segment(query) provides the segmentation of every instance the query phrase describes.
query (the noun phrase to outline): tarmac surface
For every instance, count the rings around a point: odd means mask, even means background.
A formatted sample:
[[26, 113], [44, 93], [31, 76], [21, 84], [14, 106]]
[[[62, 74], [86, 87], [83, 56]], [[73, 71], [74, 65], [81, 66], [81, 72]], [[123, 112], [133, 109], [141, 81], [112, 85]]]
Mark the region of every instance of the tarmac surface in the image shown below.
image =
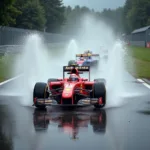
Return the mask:
[[[114, 107], [115, 106], [110, 106], [100, 110], [96, 110], [92, 107], [78, 108], [71, 110], [62, 109], [54, 107], [48, 107], [47, 110], [43, 111], [35, 109], [32, 105], [25, 106], [21, 104], [22, 98], [19, 94], [19, 90], [17, 88], [13, 88], [17, 80], [12, 81], [9, 83], [0, 86], [0, 150], [48, 150], [52, 149], [59, 150], [101, 150], [149, 150], [150, 148], [150, 90], [141, 83], [137, 82], [137, 80], [129, 76], [126, 87], [128, 86], [126, 94], [121, 97], [121, 99], [124, 103], [120, 106]], [[113, 98], [112, 101], [116, 101]], [[18, 96], [16, 93], [18, 92]]]

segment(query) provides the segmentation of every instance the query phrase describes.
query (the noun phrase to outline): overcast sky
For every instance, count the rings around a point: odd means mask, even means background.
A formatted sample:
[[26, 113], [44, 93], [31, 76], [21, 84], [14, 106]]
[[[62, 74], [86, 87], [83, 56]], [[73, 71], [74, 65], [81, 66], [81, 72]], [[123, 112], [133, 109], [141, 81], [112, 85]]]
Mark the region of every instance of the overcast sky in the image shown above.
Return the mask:
[[86, 6], [92, 9], [95, 9], [97, 11], [101, 11], [105, 8], [113, 8], [111, 9], [116, 8], [120, 6], [123, 6], [126, 0], [63, 0], [64, 5], [68, 5], [66, 6], [70, 5], [74, 7], [75, 5]]

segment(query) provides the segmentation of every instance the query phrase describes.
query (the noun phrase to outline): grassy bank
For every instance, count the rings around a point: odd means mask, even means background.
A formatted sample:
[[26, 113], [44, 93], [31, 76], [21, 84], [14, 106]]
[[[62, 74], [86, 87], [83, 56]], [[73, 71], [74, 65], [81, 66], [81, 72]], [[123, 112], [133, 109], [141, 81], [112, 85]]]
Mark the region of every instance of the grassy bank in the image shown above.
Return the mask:
[[15, 56], [11, 54], [10, 54], [3, 56], [4, 55], [0, 55], [0, 82], [1, 82], [8, 79], [12, 77], [12, 71], [14, 66]]
[[132, 58], [132, 62], [134, 67], [134, 71], [133, 68], [130, 66], [129, 65], [131, 65], [130, 63], [128, 64], [128, 68], [129, 72], [134, 76], [138, 78], [149, 78], [150, 80], [150, 48], [137, 47], [133, 46], [128, 46], [127, 48], [129, 53]]

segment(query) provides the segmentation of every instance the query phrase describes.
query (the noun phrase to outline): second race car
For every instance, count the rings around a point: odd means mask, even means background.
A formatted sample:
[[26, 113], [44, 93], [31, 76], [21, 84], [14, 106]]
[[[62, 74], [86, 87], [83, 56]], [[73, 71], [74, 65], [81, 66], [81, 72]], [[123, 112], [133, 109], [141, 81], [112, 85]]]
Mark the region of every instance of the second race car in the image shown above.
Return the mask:
[[82, 54], [76, 54], [76, 60], [71, 60], [68, 62], [68, 66], [70, 66], [74, 64], [78, 66], [93, 66], [98, 64], [99, 60], [99, 54], [93, 54], [92, 51], [88, 51], [90, 50], [86, 51]]

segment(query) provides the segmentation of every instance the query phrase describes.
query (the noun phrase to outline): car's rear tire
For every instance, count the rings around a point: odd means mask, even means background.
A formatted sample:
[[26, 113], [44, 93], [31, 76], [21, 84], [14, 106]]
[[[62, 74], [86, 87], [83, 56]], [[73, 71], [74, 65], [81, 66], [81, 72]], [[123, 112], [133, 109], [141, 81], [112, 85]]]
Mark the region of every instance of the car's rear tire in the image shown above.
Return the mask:
[[76, 61], [75, 60], [71, 60], [68, 62], [68, 66], [77, 65]]
[[55, 78], [50, 78], [49, 80], [48, 78], [48, 83], [51, 82], [59, 81]]
[[106, 80], [103, 78], [98, 78], [93, 80], [95, 81], [93, 82], [100, 82], [106, 84]]
[[48, 88], [46, 83], [40, 82], [39, 82], [35, 84], [33, 92], [33, 99], [34, 104], [37, 108], [44, 109], [45, 109], [46, 105], [45, 104], [41, 105], [38, 105], [36, 101], [34, 101], [35, 98], [42, 98], [40, 99], [44, 98], [42, 99], [47, 98], [48, 98], [49, 94], [47, 91]]
[[93, 88], [93, 92], [94, 98], [100, 98], [101, 96], [103, 104], [102, 105], [96, 104], [93, 106], [96, 108], [101, 108], [105, 106], [106, 102], [106, 91], [105, 84], [102, 82], [95, 82]]

